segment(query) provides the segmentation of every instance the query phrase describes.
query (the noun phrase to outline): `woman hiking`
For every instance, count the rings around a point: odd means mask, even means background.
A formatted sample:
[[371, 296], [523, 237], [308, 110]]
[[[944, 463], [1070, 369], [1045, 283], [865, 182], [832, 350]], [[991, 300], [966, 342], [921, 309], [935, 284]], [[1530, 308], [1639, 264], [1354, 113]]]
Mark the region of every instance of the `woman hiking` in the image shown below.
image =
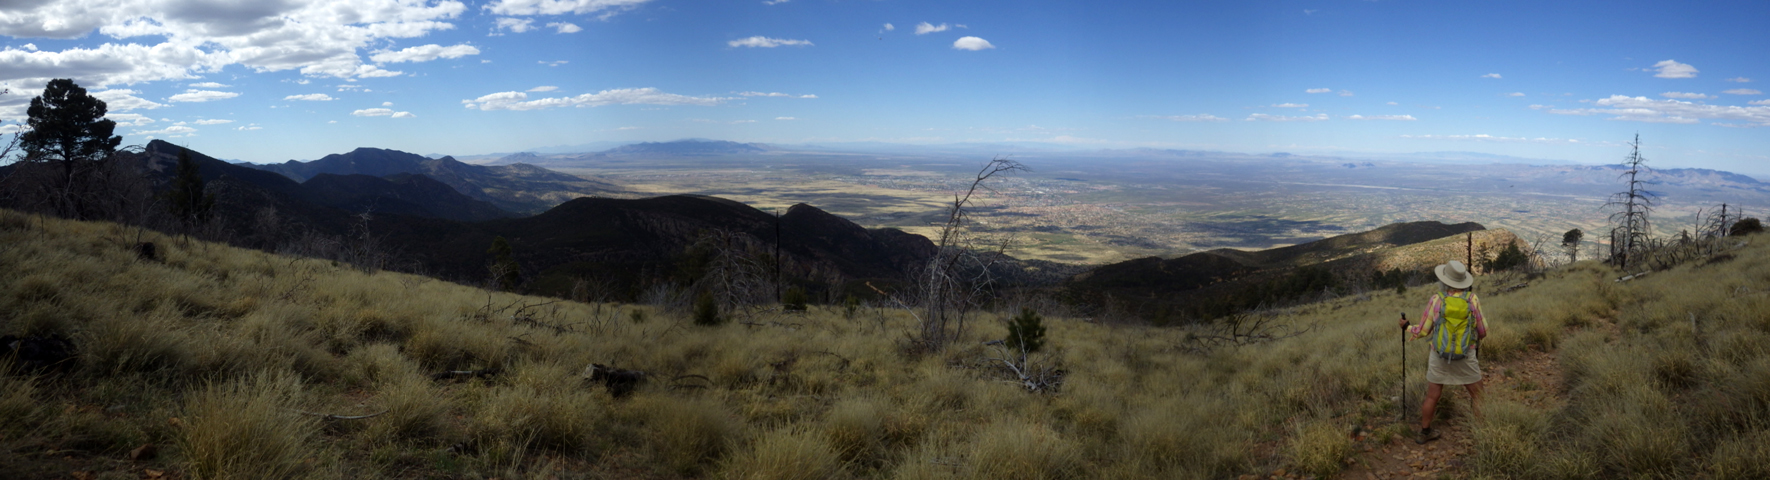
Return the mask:
[[1445, 385], [1463, 385], [1470, 395], [1472, 410], [1477, 418], [1481, 417], [1479, 406], [1482, 392], [1483, 380], [1476, 354], [1480, 340], [1486, 336], [1487, 329], [1478, 298], [1470, 289], [1474, 278], [1463, 264], [1454, 260], [1433, 269], [1440, 282], [1440, 291], [1432, 296], [1420, 317], [1423, 322], [1410, 326], [1404, 315], [1399, 325], [1408, 331], [1407, 338], [1428, 338], [1432, 346], [1426, 376], [1429, 385], [1422, 405], [1419, 435], [1415, 441], [1422, 444], [1439, 438], [1440, 434], [1431, 428], [1437, 402]]

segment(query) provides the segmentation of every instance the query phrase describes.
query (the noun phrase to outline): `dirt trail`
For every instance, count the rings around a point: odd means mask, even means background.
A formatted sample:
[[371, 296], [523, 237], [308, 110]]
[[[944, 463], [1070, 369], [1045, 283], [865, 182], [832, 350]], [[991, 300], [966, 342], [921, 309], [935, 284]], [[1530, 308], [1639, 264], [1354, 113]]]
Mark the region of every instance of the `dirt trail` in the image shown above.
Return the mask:
[[[1453, 478], [1465, 478], [1469, 475], [1473, 441], [1470, 430], [1473, 420], [1466, 412], [1435, 424], [1435, 429], [1442, 431], [1441, 439], [1422, 445], [1414, 443], [1412, 434], [1396, 438], [1388, 443], [1380, 443], [1376, 437], [1363, 436], [1356, 438], [1355, 448], [1358, 452], [1354, 462], [1336, 478], [1355, 480], [1377, 480], [1411, 478], [1437, 478], [1448, 475]], [[1484, 367], [1485, 397], [1510, 399], [1538, 409], [1553, 410], [1560, 407], [1560, 369], [1555, 352], [1532, 351], [1521, 358]], [[1443, 395], [1456, 398], [1460, 408], [1465, 408], [1468, 403], [1466, 391], [1457, 387], [1447, 387]], [[1409, 416], [1409, 432], [1417, 426], [1417, 412]]]

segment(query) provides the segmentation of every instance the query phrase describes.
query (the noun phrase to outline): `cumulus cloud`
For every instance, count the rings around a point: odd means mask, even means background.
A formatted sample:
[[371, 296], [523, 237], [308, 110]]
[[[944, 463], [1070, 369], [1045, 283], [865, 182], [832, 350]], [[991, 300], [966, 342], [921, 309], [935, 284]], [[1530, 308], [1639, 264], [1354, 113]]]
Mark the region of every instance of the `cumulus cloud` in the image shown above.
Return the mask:
[[1656, 63], [1653, 67], [1658, 72], [1654, 77], [1663, 78], [1693, 78], [1697, 76], [1698, 70], [1691, 65], [1677, 62], [1674, 60], [1669, 59]]
[[416, 116], [408, 112], [397, 112], [391, 109], [385, 108], [371, 108], [367, 109], [361, 109], [353, 111], [351, 115], [356, 116], [367, 117], [388, 116], [392, 118], [410, 118]]
[[915, 34], [920, 35], [937, 32], [945, 31], [950, 29], [949, 25], [945, 23], [938, 25], [933, 25], [927, 22], [921, 22], [915, 26]]
[[1410, 115], [1377, 115], [1365, 116], [1355, 114], [1355, 115], [1344, 117], [1351, 120], [1382, 120], [1405, 121], [1415, 121], [1418, 120]]
[[1722, 93], [1734, 95], [1762, 95], [1761, 91], [1754, 89], [1748, 89], [1742, 88], [1740, 89], [1734, 89], [1724, 90]]
[[237, 127], [236, 130], [244, 131], [259, 130], [263, 128], [255, 124], [251, 124], [253, 125], [248, 125]]
[[315, 94], [291, 95], [284, 97], [284, 100], [307, 101], [330, 101], [335, 99], [324, 93], [313, 93]]
[[633, 88], [604, 90], [593, 94], [589, 93], [571, 97], [560, 97], [529, 100], [526, 93], [513, 91], [494, 93], [470, 100], [461, 100], [466, 108], [484, 110], [534, 110], [558, 107], [592, 107], [608, 105], [644, 104], [655, 105], [691, 105], [708, 106], [717, 105], [727, 99], [718, 97], [696, 97], [662, 92], [655, 88]]
[[1582, 144], [1581, 140], [1541, 137], [1532, 138], [1526, 137], [1512, 137], [1496, 136], [1485, 134], [1477, 134], [1475, 135], [1400, 135], [1400, 138], [1440, 140], [1454, 140], [1508, 143], [1569, 144]]
[[[1645, 97], [1630, 97], [1622, 95], [1614, 95], [1607, 98], [1594, 101], [1594, 105], [1605, 108], [1588, 108], [1561, 110], [1550, 110], [1549, 113], [1568, 115], [1614, 115], [1611, 120], [1633, 121], [1656, 123], [1673, 123], [1688, 124], [1699, 123], [1699, 119], [1738, 121], [1760, 124], [1770, 124], [1770, 106], [1758, 106], [1750, 107], [1711, 105], [1675, 100], [1658, 100]], [[1752, 102], [1753, 106], [1765, 103]]]
[[173, 95], [167, 99], [171, 102], [203, 102], [233, 98], [241, 94], [234, 92], [229, 92], [189, 89], [184, 93]]
[[1304, 108], [1308, 107], [1308, 104], [1290, 103], [1284, 103], [1280, 104], [1273, 104], [1269, 107], [1284, 108]]
[[144, 115], [124, 113], [107, 113], [105, 118], [116, 122], [116, 126], [125, 127], [142, 126], [156, 121], [152, 118]]
[[1290, 116], [1274, 115], [1255, 113], [1244, 120], [1249, 121], [1293, 122], [1307, 122], [1324, 121], [1329, 120], [1328, 114], [1319, 114], [1311, 116]]
[[180, 125], [174, 125], [160, 130], [139, 131], [133, 133], [139, 135], [157, 135], [162, 134], [167, 135], [195, 133], [197, 130], [191, 127]]
[[500, 31], [510, 31], [516, 33], [523, 33], [534, 29], [532, 19], [528, 19], [507, 17], [502, 17], [495, 20], [494, 35], [498, 35], [495, 32]]
[[895, 30], [895, 26], [893, 24], [889, 23], [885, 23], [882, 28], [886, 31], [893, 31]]
[[446, 47], [434, 44], [411, 47], [396, 51], [381, 50], [370, 56], [370, 60], [381, 63], [425, 62], [443, 58], [453, 59], [469, 55], [476, 55], [481, 52], [473, 46], [463, 44]]
[[1397, 102], [1389, 101], [1391, 102], [1386, 102], [1386, 105], [1389, 105], [1394, 106], [1399, 104]]
[[1724, 81], [1730, 82], [1743, 83], [1747, 83], [1751, 82], [1751, 79], [1744, 77], [1735, 77], [1724, 79]]
[[1490, 74], [1481, 75], [1480, 78], [1502, 79], [1501, 75], [1497, 73], [1488, 73]]
[[796, 95], [778, 92], [768, 92], [746, 91], [744, 92], [738, 92], [737, 95], [745, 97], [780, 97], [793, 98], [812, 99], [819, 98], [813, 94]]
[[529, 92], [548, 92], [552, 91], [557, 90], [558, 87], [554, 86], [537, 86], [526, 91]]
[[498, 15], [560, 15], [568, 13], [583, 15], [588, 14], [599, 14], [610, 15], [645, 3], [650, 0], [495, 0], [482, 8]]
[[386, 101], [382, 102], [381, 106], [385, 107], [389, 107], [393, 105], [393, 102], [389, 101]]
[[1507, 93], [1503, 94], [1504, 96], [1513, 97], [1522, 97], [1526, 96], [1524, 93], [1520, 92], [1509, 92], [1511, 93]]
[[796, 118], [794, 117], [786, 117], [782, 116], [784, 117], [776, 117], [775, 120], [796, 120]]
[[961, 50], [976, 51], [995, 48], [996, 47], [986, 40], [975, 36], [966, 36], [959, 39], [954, 42], [952, 48]]
[[770, 5], [770, 6], [788, 2], [791, 0], [766, 0], [762, 3], [765, 5]]
[[197, 120], [195, 123], [199, 125], [216, 125], [221, 124], [232, 123], [234, 120], [222, 119], [204, 119], [202, 120]]
[[1347, 90], [1340, 90], [1336, 95], [1343, 97], [1347, 97], [1354, 96], [1354, 93]]
[[1306, 90], [1306, 93], [1312, 94], [1333, 92], [1333, 90], [1329, 88], [1312, 88]]
[[1221, 122], [1229, 120], [1209, 114], [1197, 114], [1195, 115], [1180, 115], [1158, 116], [1144, 116], [1140, 118], [1148, 118], [1157, 119], [1180, 122]]
[[72, 78], [84, 85], [95, 86], [190, 79], [236, 64], [258, 72], [297, 70], [305, 76], [351, 77], [399, 74], [377, 69], [364, 70], [360, 50], [394, 39], [419, 37], [455, 26], [449, 22], [467, 9], [464, 3], [456, 0], [338, 0], [223, 2], [208, 0], [66, 0], [6, 9], [0, 16], [0, 36], [76, 39], [97, 33], [116, 41], [55, 51], [8, 47], [0, 52], [0, 80], [21, 84], [40, 84], [51, 78]]
[[1660, 94], [1662, 97], [1682, 99], [1704, 99], [1715, 98], [1705, 94], [1696, 93], [1676, 92], [1665, 92]]
[[227, 88], [231, 85], [222, 84], [215, 82], [199, 82], [201, 83], [188, 84], [187, 87], [200, 88]]
[[1753, 105], [1770, 105], [1770, 99], [1766, 99], [1764, 100], [1759, 100], [1748, 102], [1748, 104]]
[[109, 112], [120, 112], [141, 109], [154, 109], [166, 106], [166, 105], [133, 96], [142, 93], [136, 90], [124, 89], [107, 89], [109, 90], [93, 91], [88, 94], [105, 102]]
[[554, 22], [546, 24], [548, 27], [552, 27], [556, 29], [556, 33], [562, 34], [569, 33], [575, 33], [583, 30], [582, 28], [575, 24], [564, 22]]
[[733, 47], [772, 48], [783, 46], [813, 46], [812, 42], [805, 40], [783, 39], [771, 38], [763, 36], [754, 36], [746, 38], [728, 41], [728, 46]]

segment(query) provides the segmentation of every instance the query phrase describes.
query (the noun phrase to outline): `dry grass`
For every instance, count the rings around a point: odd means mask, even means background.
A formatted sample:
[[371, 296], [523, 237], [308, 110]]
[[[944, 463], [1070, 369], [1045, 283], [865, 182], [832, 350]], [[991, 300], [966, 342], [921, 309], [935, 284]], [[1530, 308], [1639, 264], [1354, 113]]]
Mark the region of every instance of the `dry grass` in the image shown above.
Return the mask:
[[[1045, 312], [1050, 360], [1068, 373], [1059, 394], [1025, 393], [984, 362], [982, 342], [1005, 334], [998, 318], [984, 318], [959, 347], [940, 355], [906, 356], [895, 342], [913, 321], [901, 311], [867, 309], [848, 319], [838, 308], [765, 318], [762, 326], [697, 327], [668, 310], [561, 302], [542, 310], [540, 320], [572, 327], [568, 333], [513, 321], [504, 305], [547, 302], [394, 273], [367, 274], [340, 266], [146, 234], [164, 253], [164, 261], [138, 261], [129, 250], [136, 231], [105, 224], [29, 219], [0, 210], [0, 285], [0, 334], [63, 334], [84, 352], [79, 369], [61, 377], [0, 376], [0, 452], [78, 448], [100, 458], [121, 459], [138, 444], [160, 444], [164, 454], [146, 464], [200, 478], [251, 476], [324, 478], [529, 477], [556, 471], [597, 476], [786, 478], [1222, 478], [1283, 468], [1331, 477], [1350, 454], [1350, 427], [1396, 416], [1402, 376], [1402, 347], [1392, 322], [1402, 311], [1416, 317], [1427, 291], [1383, 292], [1274, 312], [1280, 322], [1311, 328], [1307, 334], [1269, 344], [1186, 354], [1186, 330], [1089, 323]], [[1619, 272], [1589, 261], [1562, 268], [1516, 292], [1483, 294], [1493, 332], [1482, 348], [1483, 365], [1506, 362], [1534, 350], [1554, 350], [1562, 370], [1561, 401], [1534, 408], [1499, 395], [1484, 406], [1489, 418], [1475, 425], [1474, 474], [1499, 478], [1762, 477], [1770, 419], [1770, 244], [1755, 237], [1728, 262], [1680, 267], [1619, 285]], [[591, 361], [651, 372], [651, 380], [622, 400], [579, 377]], [[1407, 344], [1409, 401], [1421, 398], [1425, 344]], [[432, 372], [499, 368], [488, 378], [435, 381]], [[322, 421], [294, 410], [341, 414], [388, 413], [365, 420]], [[1467, 405], [1445, 405], [1450, 421], [1466, 421]], [[1482, 278], [1481, 291], [1522, 279]], [[1399, 438], [1402, 428], [1380, 427], [1379, 437]], [[25, 453], [0, 453], [0, 461], [19, 463]]]

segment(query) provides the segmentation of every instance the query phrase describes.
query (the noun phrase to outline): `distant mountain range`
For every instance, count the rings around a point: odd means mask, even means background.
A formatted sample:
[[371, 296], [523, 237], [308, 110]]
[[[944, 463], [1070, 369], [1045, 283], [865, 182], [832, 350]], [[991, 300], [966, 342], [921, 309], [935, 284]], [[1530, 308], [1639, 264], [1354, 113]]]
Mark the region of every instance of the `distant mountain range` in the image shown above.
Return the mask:
[[559, 173], [527, 164], [488, 166], [467, 164], [446, 156], [434, 159], [405, 152], [373, 148], [360, 148], [344, 154], [334, 154], [309, 162], [289, 161], [281, 164], [249, 165], [255, 168], [278, 173], [297, 181], [305, 181], [320, 174], [384, 176], [403, 174], [423, 175], [447, 185], [463, 195], [486, 202], [513, 213], [534, 214], [579, 196], [621, 196], [629, 194], [617, 186], [607, 182]]

